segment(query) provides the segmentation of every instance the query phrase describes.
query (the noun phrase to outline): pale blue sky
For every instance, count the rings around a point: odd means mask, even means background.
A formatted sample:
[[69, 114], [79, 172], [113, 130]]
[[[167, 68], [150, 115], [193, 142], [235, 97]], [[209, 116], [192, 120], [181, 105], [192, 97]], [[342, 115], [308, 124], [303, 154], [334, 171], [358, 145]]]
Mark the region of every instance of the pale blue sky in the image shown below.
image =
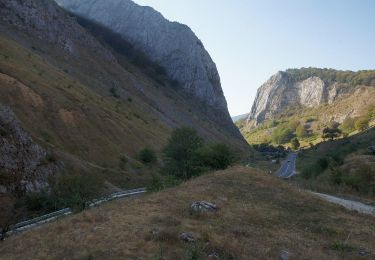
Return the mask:
[[134, 0], [138, 4], [151, 6], [160, 12], [169, 20], [176, 21], [189, 25], [196, 34], [200, 38], [211, 55], [217, 66], [220, 74], [223, 88], [231, 115], [236, 115], [249, 112], [258, 87], [277, 71], [289, 68], [310, 67], [323, 67], [348, 70], [375, 69], [375, 0], [235, 0]]

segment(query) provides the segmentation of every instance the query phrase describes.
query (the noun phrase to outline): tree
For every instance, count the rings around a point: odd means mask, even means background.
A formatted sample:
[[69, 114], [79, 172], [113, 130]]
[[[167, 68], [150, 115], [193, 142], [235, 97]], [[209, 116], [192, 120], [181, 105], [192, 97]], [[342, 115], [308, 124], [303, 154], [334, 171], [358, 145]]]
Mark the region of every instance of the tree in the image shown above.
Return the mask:
[[330, 121], [327, 126], [329, 128], [333, 129], [337, 129], [340, 125], [338, 122], [334, 121]]
[[230, 147], [229, 147], [225, 144], [217, 143], [219, 144], [215, 144], [208, 146], [206, 146], [198, 150], [197, 156], [198, 156], [202, 163], [201, 162], [202, 167], [209, 167], [210, 169], [217, 170], [222, 170], [227, 168], [234, 163], [235, 159], [234, 153], [231, 151]]
[[287, 143], [292, 139], [294, 134], [293, 135], [294, 130], [293, 132], [290, 128], [285, 128], [285, 126], [283, 126], [279, 125], [274, 131], [272, 134], [272, 141], [277, 144], [283, 144]]
[[340, 129], [336, 128], [328, 128], [328, 127], [324, 129], [323, 130], [322, 138], [325, 140], [328, 139], [332, 140], [341, 136], [342, 132]]
[[362, 117], [358, 118], [355, 122], [355, 129], [359, 131], [363, 131], [367, 129], [369, 126], [369, 119], [366, 117]]
[[297, 150], [300, 146], [299, 140], [297, 138], [293, 138], [291, 141], [292, 148], [295, 150]]
[[202, 138], [198, 136], [197, 132], [193, 129], [189, 128], [180, 128], [173, 131], [171, 137], [168, 142], [163, 152], [166, 158], [166, 162], [163, 169], [166, 174], [173, 175], [179, 178], [185, 179], [185, 180], [190, 178], [201, 173], [202, 171], [200, 163], [197, 159], [197, 153], [198, 149], [203, 148], [204, 142]]
[[150, 164], [155, 163], [157, 159], [156, 154], [151, 148], [147, 148], [147, 147], [140, 151], [138, 156], [139, 160], [146, 164]]
[[345, 133], [350, 133], [354, 131], [355, 129], [355, 119], [351, 118], [352, 117], [347, 117], [343, 122], [341, 126], [340, 125], [341, 130]]
[[302, 138], [307, 137], [308, 133], [307, 134], [306, 126], [304, 124], [300, 124], [296, 129], [296, 134], [298, 138]]

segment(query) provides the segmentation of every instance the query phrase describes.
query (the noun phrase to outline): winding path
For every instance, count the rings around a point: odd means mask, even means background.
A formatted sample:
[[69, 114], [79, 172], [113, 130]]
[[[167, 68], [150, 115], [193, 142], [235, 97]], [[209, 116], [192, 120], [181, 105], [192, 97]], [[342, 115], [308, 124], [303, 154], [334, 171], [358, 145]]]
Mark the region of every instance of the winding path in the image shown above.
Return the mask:
[[[375, 206], [367, 205], [363, 203], [355, 201], [344, 199], [330, 195], [314, 192], [309, 192], [312, 194], [326, 201], [343, 206], [344, 207], [349, 210], [353, 210], [363, 214], [367, 214], [375, 216]], [[290, 153], [279, 169], [274, 175], [278, 177], [284, 179], [288, 179], [296, 174], [295, 166], [298, 153]]]

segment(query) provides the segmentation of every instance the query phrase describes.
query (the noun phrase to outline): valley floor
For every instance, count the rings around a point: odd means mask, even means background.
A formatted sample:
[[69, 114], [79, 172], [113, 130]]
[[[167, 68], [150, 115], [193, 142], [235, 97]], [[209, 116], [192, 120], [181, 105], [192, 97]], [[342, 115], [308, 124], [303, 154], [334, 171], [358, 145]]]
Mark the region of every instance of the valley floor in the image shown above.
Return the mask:
[[[237, 166], [226, 170], [205, 175], [173, 188], [132, 199], [116, 201], [46, 225], [9, 238], [0, 244], [0, 259], [193, 259], [188, 256], [199, 255], [204, 258], [215, 253], [222, 259], [277, 259], [281, 251], [288, 251], [292, 259], [356, 259], [361, 254], [369, 259], [375, 256], [370, 252], [375, 252], [375, 218], [346, 210], [339, 206], [323, 201], [304, 191], [297, 189], [285, 182], [256, 169]], [[205, 214], [191, 214], [190, 209], [191, 202], [205, 200], [217, 204], [220, 209], [216, 212]], [[190, 243], [182, 242], [179, 238], [180, 232], [190, 232], [199, 242], [194, 246]]]

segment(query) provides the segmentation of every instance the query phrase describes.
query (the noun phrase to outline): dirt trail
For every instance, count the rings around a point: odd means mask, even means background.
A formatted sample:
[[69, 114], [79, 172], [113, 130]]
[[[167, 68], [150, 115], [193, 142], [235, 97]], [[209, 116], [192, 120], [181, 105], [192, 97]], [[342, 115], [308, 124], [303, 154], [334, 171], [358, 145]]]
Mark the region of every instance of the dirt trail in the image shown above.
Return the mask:
[[312, 192], [311, 193], [329, 202], [337, 204], [342, 206], [350, 210], [354, 210], [364, 214], [368, 214], [374, 216], [375, 216], [375, 206], [372, 206], [364, 204], [360, 202], [353, 201], [344, 199], [329, 195], [320, 193]]

